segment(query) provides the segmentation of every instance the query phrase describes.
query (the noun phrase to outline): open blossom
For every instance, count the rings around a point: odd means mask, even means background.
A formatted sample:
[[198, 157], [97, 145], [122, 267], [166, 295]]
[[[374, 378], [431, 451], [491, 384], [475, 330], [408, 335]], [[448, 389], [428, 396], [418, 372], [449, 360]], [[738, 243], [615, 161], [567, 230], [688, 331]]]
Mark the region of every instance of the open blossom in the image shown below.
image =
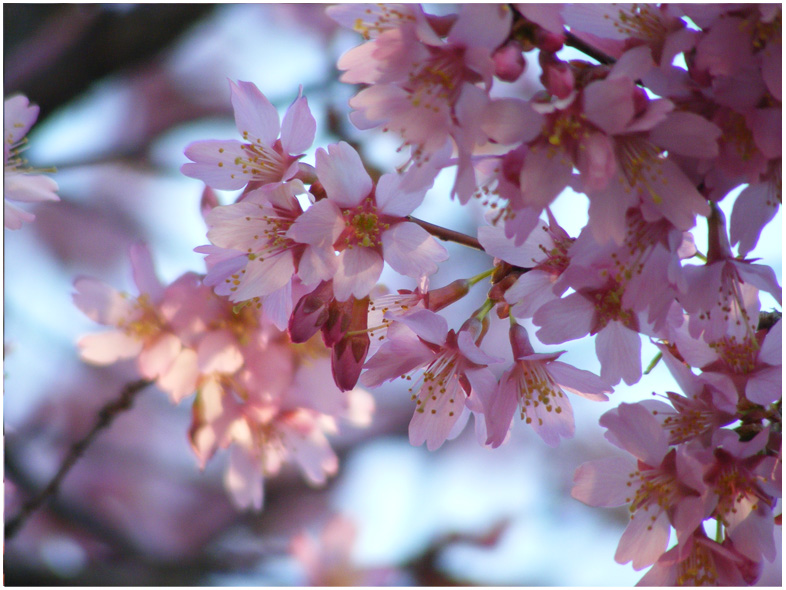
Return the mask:
[[548, 224], [541, 222], [523, 243], [517, 246], [514, 240], [507, 237], [501, 229], [493, 226], [483, 226], [478, 229], [478, 238], [486, 252], [515, 266], [528, 269], [526, 273], [521, 274], [513, 285], [505, 291], [504, 298], [511, 306], [511, 313], [517, 318], [530, 318], [542, 305], [559, 297], [568, 286], [563, 283], [562, 289], [556, 286], [557, 281], [570, 263], [569, 250], [574, 241], [556, 221], [548, 208]]
[[286, 183], [266, 185], [246, 193], [243, 200], [230, 205], [215, 207], [207, 214], [208, 238], [213, 245], [227, 252], [210, 251], [211, 256], [224, 255], [231, 264], [214, 265], [209, 270], [204, 282], [215, 285], [217, 294], [228, 295], [231, 301], [259, 300], [264, 301], [272, 294], [289, 285], [296, 276], [304, 285], [312, 287], [321, 280], [330, 280], [335, 269], [335, 257], [324, 251], [292, 240], [286, 234], [303, 211], [295, 195], [307, 192], [300, 181], [294, 180]]
[[736, 550], [732, 542], [727, 539], [719, 543], [708, 538], [702, 528], [698, 528], [682, 545], [678, 545], [663, 554], [636, 586], [690, 587], [705, 586], [735, 586], [754, 585], [761, 575], [761, 564], [749, 559]]
[[280, 123], [277, 110], [253, 83], [241, 81], [237, 83], [230, 81], [231, 97], [237, 128], [244, 140], [210, 140], [194, 142], [186, 148], [185, 155], [194, 162], [182, 165], [182, 174], [201, 180], [213, 188], [229, 190], [240, 189], [252, 181], [267, 184], [290, 180], [297, 174], [302, 153], [311, 146], [316, 132], [316, 123], [308, 107], [307, 99], [300, 94], [290, 107]]
[[770, 433], [769, 428], [765, 428], [749, 441], [743, 442], [737, 433], [729, 430], [719, 430], [712, 439], [713, 461], [705, 473], [704, 479], [715, 502], [713, 517], [723, 524], [727, 535], [738, 551], [753, 561], [760, 562], [762, 558], [772, 561], [776, 555], [773, 512], [777, 499], [781, 497], [780, 481], [772, 476], [779, 470], [779, 459], [762, 453], [769, 441]]
[[621, 404], [619, 407], [603, 415], [599, 423], [609, 429], [606, 436], [612, 443], [632, 454], [636, 458], [618, 457], [584, 463], [575, 473], [572, 496], [588, 505], [609, 507], [629, 504], [631, 520], [622, 536], [615, 557], [617, 563], [626, 563], [632, 560], [634, 569], [640, 569], [656, 562], [666, 549], [672, 525], [676, 530], [680, 542], [695, 530], [709, 513], [702, 476], [704, 469], [702, 463], [683, 446], [673, 449], [669, 448], [666, 432], [642, 404]]
[[[413, 382], [410, 388], [416, 407], [409, 429], [411, 444], [418, 446], [425, 442], [429, 450], [435, 450], [462, 427], [468, 415], [465, 408], [476, 413], [483, 413], [483, 398], [487, 398], [496, 385], [496, 379], [487, 366], [502, 361], [486, 354], [476, 345], [473, 334], [478, 327], [477, 320], [469, 320], [457, 333], [449, 329], [444, 318], [428, 310], [420, 310], [399, 318], [388, 330], [388, 337], [379, 350], [366, 364], [366, 371], [361, 378], [362, 383], [371, 387], [402, 377]], [[423, 373], [415, 380], [411, 374], [422, 367]]]
[[88, 362], [101, 365], [111, 364], [119, 360], [137, 357], [141, 374], [148, 379], [153, 379], [177, 401], [194, 390], [196, 383], [197, 355], [194, 350], [186, 346], [170, 324], [163, 308], [169, 304], [170, 313], [176, 313], [177, 308], [186, 303], [177, 294], [180, 282], [191, 282], [191, 275], [185, 275], [166, 289], [160, 283], [154, 272], [149, 252], [145, 246], [136, 243], [131, 250], [131, 260], [134, 272], [134, 280], [140, 292], [137, 298], [130, 297], [99, 281], [87, 277], [78, 278], [74, 284], [76, 290], [73, 299], [78, 308], [95, 322], [114, 327], [110, 331], [85, 335], [78, 342], [81, 358]]
[[59, 201], [57, 193], [58, 187], [55, 181], [45, 175], [35, 174], [35, 170], [25, 166], [26, 161], [19, 155], [26, 141], [25, 136], [37, 119], [39, 112], [39, 106], [30, 104], [26, 96], [18, 95], [4, 101], [4, 136], [3, 140], [4, 158], [4, 226], [9, 229], [20, 229], [24, 222], [33, 222], [35, 215], [24, 210], [9, 202], [8, 200], [24, 202]]
[[486, 426], [488, 434], [487, 443], [496, 448], [504, 441], [510, 427], [517, 405], [520, 410], [521, 419], [526, 421], [550, 446], [557, 446], [561, 437], [568, 438], [574, 435], [574, 425], [572, 407], [565, 393], [569, 391], [595, 401], [608, 401], [606, 394], [613, 389], [595, 375], [557, 360], [562, 353], [539, 354], [534, 352], [524, 327], [517, 324], [510, 328], [510, 338], [515, 363], [502, 375], [485, 412]]
[[[316, 155], [317, 175], [327, 194], [327, 198], [318, 201], [298, 218], [287, 233], [287, 237], [324, 252], [323, 261], [330, 258], [326, 255], [338, 251], [332, 289], [337, 300], [345, 301], [351, 296], [362, 298], [369, 294], [381, 275], [384, 261], [399, 273], [418, 279], [424, 275], [430, 275], [438, 270], [437, 263], [447, 260], [447, 250], [422, 228], [405, 219], [422, 201], [425, 191], [405, 192], [400, 189], [401, 178], [395, 174], [384, 174], [375, 186], [365, 169], [357, 152], [346, 142], [329, 145], [328, 152], [320, 148]], [[315, 274], [328, 271], [315, 260]]]
[[[451, 19], [449, 31], [441, 30], [444, 23], [415, 10], [394, 21], [398, 26], [388, 26], [367, 43], [350, 51], [339, 60], [339, 68], [347, 72], [341, 77], [344, 82], [371, 84], [350, 100], [350, 104], [355, 110], [349, 117], [358, 128], [367, 129], [382, 125], [384, 130], [394, 131], [403, 137], [405, 145], [412, 146], [413, 173], [422, 174], [421, 168], [431, 169], [426, 181], [431, 182], [442, 164], [428, 163], [431, 159], [440, 160], [438, 154], [455, 141], [459, 152], [459, 168], [456, 185], [462, 185], [466, 174], [473, 176], [469, 156], [473, 148], [486, 142], [486, 136], [480, 128], [476, 115], [489, 104], [488, 92], [496, 66], [491, 54], [507, 39], [512, 19], [511, 9], [501, 5], [463, 5], [456, 19]], [[459, 190], [461, 200], [465, 203], [474, 188], [474, 184], [468, 191]], [[476, 86], [482, 82], [486, 89]]]
[[291, 462], [297, 464], [308, 481], [316, 485], [321, 484], [338, 470], [338, 460], [326, 436], [337, 431], [336, 419], [341, 418], [359, 426], [368, 426], [374, 402], [367, 393], [361, 390], [342, 392], [325, 380], [328, 370], [327, 351], [319, 342], [294, 346], [283, 333], [272, 330], [265, 339], [257, 339], [243, 347], [244, 366], [231, 376], [219, 376], [203, 383], [195, 403], [190, 434], [192, 446], [202, 465], [220, 448], [231, 447], [229, 465], [225, 475], [225, 484], [238, 507], [261, 509], [264, 498], [263, 479], [277, 475], [285, 463]]

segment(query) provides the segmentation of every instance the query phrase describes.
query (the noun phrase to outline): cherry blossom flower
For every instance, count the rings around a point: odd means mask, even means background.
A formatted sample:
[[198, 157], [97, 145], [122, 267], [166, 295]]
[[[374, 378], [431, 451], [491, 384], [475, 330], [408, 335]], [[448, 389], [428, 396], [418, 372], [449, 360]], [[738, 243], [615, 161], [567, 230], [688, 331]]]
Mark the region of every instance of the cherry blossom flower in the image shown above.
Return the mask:
[[515, 363], [502, 375], [485, 412], [486, 426], [488, 434], [487, 443], [496, 448], [503, 442], [511, 425], [516, 406], [520, 409], [521, 419], [526, 421], [549, 446], [558, 446], [561, 437], [566, 438], [572, 437], [574, 433], [573, 410], [564, 391], [569, 391], [595, 401], [607, 401], [612, 388], [591, 372], [579, 369], [557, 360], [562, 353], [538, 354], [533, 351], [525, 327], [516, 324], [510, 328], [510, 339]]
[[[400, 26], [386, 30], [368, 43], [350, 51], [339, 60], [339, 69], [346, 70], [341, 81], [370, 84], [349, 101], [355, 110], [349, 117], [359, 129], [367, 129], [383, 125], [383, 129], [399, 133], [404, 138], [404, 145], [412, 146], [413, 172], [418, 175], [418, 169], [455, 141], [459, 151], [459, 169], [455, 189], [464, 203], [475, 188], [462, 188], [462, 183], [472, 184], [469, 154], [474, 146], [485, 144], [486, 138], [475, 122], [475, 115], [488, 104], [488, 92], [495, 69], [492, 53], [507, 39], [512, 18], [511, 10], [503, 5], [462, 5], [458, 16], [447, 31], [439, 31], [433, 18], [430, 22], [420, 11], [402, 20]], [[432, 182], [439, 167], [431, 167], [426, 182]], [[414, 186], [412, 176], [408, 176], [409, 188]], [[475, 85], [481, 82], [485, 85], [485, 92]]]
[[[136, 244], [131, 248], [131, 259], [135, 282], [140, 292], [138, 297], [132, 298], [97, 280], [85, 277], [78, 278], [74, 284], [77, 292], [72, 296], [76, 306], [91, 319], [101, 324], [115, 327], [111, 331], [85, 335], [78, 342], [81, 359], [99, 365], [111, 364], [119, 360], [138, 357], [138, 366], [142, 375], [149, 379], [156, 379], [159, 385], [170, 393], [175, 402], [195, 389], [197, 356], [194, 350], [184, 346], [163, 313], [165, 299], [179, 289], [177, 281], [167, 290], [161, 285], [154, 272], [149, 252], [144, 245]], [[180, 281], [190, 281], [190, 275], [185, 275]]]
[[749, 285], [761, 290], [769, 292], [777, 301], [781, 302], [781, 290], [772, 268], [733, 257], [726, 233], [725, 219], [722, 212], [717, 206], [713, 206], [713, 212], [710, 218], [710, 246], [706, 265], [700, 266], [685, 265], [684, 271], [688, 286], [688, 292], [680, 301], [689, 315], [689, 326], [691, 334], [696, 337], [703, 332], [704, 339], [709, 342], [715, 341], [727, 334], [727, 324], [735, 323], [741, 326], [743, 333], [751, 331], [750, 325], [755, 323], [757, 316], [750, 317], [742, 292], [742, 285]]
[[182, 165], [181, 172], [186, 175], [201, 180], [213, 188], [231, 190], [243, 188], [251, 181], [267, 184], [282, 182], [294, 178], [299, 169], [298, 161], [304, 151], [312, 145], [316, 130], [316, 123], [308, 107], [307, 99], [300, 94], [290, 106], [281, 122], [276, 109], [253, 83], [240, 81], [236, 83], [230, 80], [231, 96], [237, 129], [243, 138], [243, 142], [235, 140], [210, 140], [194, 142], [186, 148], [185, 155], [193, 162]]
[[17, 95], [4, 101], [4, 227], [11, 229], [20, 229], [24, 222], [34, 221], [35, 215], [24, 210], [9, 202], [9, 200], [23, 202], [59, 201], [57, 183], [47, 176], [35, 174], [36, 170], [26, 166], [26, 161], [20, 155], [26, 142], [26, 135], [38, 117], [39, 109], [38, 105], [31, 105], [25, 96]]
[[658, 422], [642, 404], [624, 404], [603, 415], [599, 423], [608, 429], [605, 438], [637, 458], [618, 457], [588, 462], [578, 468], [574, 477], [573, 497], [589, 505], [610, 507], [630, 504], [631, 520], [622, 536], [615, 557], [618, 563], [631, 562], [635, 570], [654, 564], [666, 549], [670, 533], [670, 525], [675, 527], [678, 540], [682, 540], [693, 532], [709, 513], [704, 495], [706, 487], [702, 480], [703, 466], [700, 460], [690, 454], [685, 446], [669, 449], [667, 435]]
[[683, 587], [696, 586], [734, 586], [753, 585], [761, 575], [761, 566], [738, 552], [729, 540], [719, 543], [708, 538], [702, 529], [698, 528], [682, 545], [678, 545], [663, 554], [644, 577], [639, 581], [638, 586], [679, 586]]
[[211, 258], [205, 284], [215, 285], [216, 293], [229, 296], [230, 301], [239, 302], [249, 300], [266, 305], [282, 302], [284, 308], [280, 314], [274, 314], [280, 328], [284, 328], [292, 310], [293, 287], [297, 292], [296, 281], [306, 289], [313, 288], [319, 281], [331, 278], [336, 266], [335, 256], [309, 245], [295, 242], [286, 234], [303, 211], [295, 196], [306, 192], [299, 179], [282, 184], [272, 184], [247, 192], [242, 201], [226, 206], [215, 207], [207, 214], [208, 238], [216, 248], [198, 250], [207, 253]]
[[267, 341], [252, 342], [243, 348], [244, 365], [234, 376], [208, 379], [201, 388], [194, 409], [194, 417], [190, 432], [192, 445], [203, 466], [218, 448], [231, 446], [229, 466], [225, 476], [225, 484], [238, 507], [261, 509], [264, 500], [263, 479], [278, 474], [284, 463], [291, 461], [297, 464], [309, 482], [319, 485], [338, 470], [338, 460], [325, 435], [337, 431], [336, 418], [343, 418], [359, 426], [368, 426], [374, 402], [366, 392], [359, 390], [344, 393], [324, 382], [328, 367], [327, 350], [319, 344], [297, 347], [293, 346], [284, 335], [274, 330]]
[[541, 223], [522, 244], [517, 246], [514, 240], [507, 238], [502, 231], [493, 226], [481, 226], [478, 231], [478, 238], [487, 253], [503, 260], [515, 266], [528, 269], [526, 273], [521, 274], [513, 285], [505, 291], [504, 298], [511, 306], [511, 313], [517, 318], [530, 318], [544, 304], [559, 297], [567, 287], [555, 289], [557, 281], [570, 263], [568, 252], [575, 239], [570, 237], [546, 208], [549, 224]]
[[[380, 276], [385, 261], [397, 272], [416, 279], [437, 272], [437, 263], [448, 259], [447, 250], [423, 229], [405, 218], [421, 203], [425, 191], [405, 192], [400, 189], [400, 176], [393, 174], [384, 174], [375, 187], [356, 152], [347, 142], [329, 145], [328, 152], [320, 148], [316, 156], [317, 176], [327, 192], [327, 199], [319, 200], [297, 219], [287, 233], [288, 238], [324, 252], [321, 260], [329, 259], [328, 254], [338, 251], [333, 279], [333, 291], [338, 301], [345, 301], [351, 296], [362, 298], [368, 295]], [[329, 269], [320, 267], [318, 261], [314, 259], [315, 274], [326, 274]]]
[[[448, 329], [446, 319], [428, 310], [419, 310], [399, 318], [388, 331], [388, 337], [375, 355], [365, 363], [366, 372], [361, 377], [361, 383], [370, 387], [401, 377], [414, 383], [410, 389], [416, 408], [409, 429], [411, 443], [416, 446], [426, 443], [428, 450], [436, 450], [450, 437], [458, 435], [466, 417], [465, 408], [477, 413], [483, 413], [483, 398], [488, 398], [495, 387], [496, 380], [487, 365], [502, 361], [486, 354], [474, 343], [473, 330], [478, 329], [477, 320], [469, 320], [457, 333]], [[415, 381], [410, 374], [421, 368], [425, 370]]]
[[715, 502], [713, 517], [722, 523], [728, 536], [737, 550], [751, 560], [758, 562], [763, 558], [772, 561], [775, 557], [773, 510], [776, 500], [781, 494], [779, 482], [773, 481], [770, 475], [777, 470], [778, 459], [761, 453], [768, 442], [770, 433], [766, 427], [750, 441], [743, 442], [737, 433], [729, 430], [719, 430], [713, 438], [712, 444], [714, 459], [713, 463], [705, 473], [704, 479]]

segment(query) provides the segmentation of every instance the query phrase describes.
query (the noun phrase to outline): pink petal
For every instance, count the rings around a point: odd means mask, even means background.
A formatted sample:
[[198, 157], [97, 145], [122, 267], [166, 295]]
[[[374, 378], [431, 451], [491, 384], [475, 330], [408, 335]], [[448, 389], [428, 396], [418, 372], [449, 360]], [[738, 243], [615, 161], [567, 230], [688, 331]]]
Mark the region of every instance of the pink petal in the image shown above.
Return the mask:
[[169, 368], [157, 381], [157, 385], [163, 390], [169, 394], [172, 402], [176, 404], [196, 390], [199, 373], [197, 359], [197, 355], [194, 350], [186, 348], [182, 350], [172, 363]]
[[209, 332], [201, 341], [197, 349], [197, 360], [201, 372], [206, 374], [215, 373], [231, 374], [242, 368], [244, 361], [243, 355], [239, 348], [236, 338], [227, 330]]
[[418, 310], [396, 319], [399, 323], [404, 324], [417, 334], [421, 338], [434, 344], [444, 344], [446, 340], [448, 332], [447, 320], [442, 316], [431, 311], [427, 310]]
[[438, 398], [434, 400], [425, 392], [421, 392], [419, 398], [422, 404], [417, 407], [409, 426], [409, 435], [410, 443], [414, 446], [420, 446], [425, 442], [428, 450], [433, 451], [440, 447], [448, 438], [454, 425], [459, 419], [464, 409], [466, 399], [463, 393], [459, 389], [457, 382], [453, 381], [447, 385], [447, 391], [435, 396]]
[[621, 322], [611, 321], [597, 334], [595, 343], [596, 353], [601, 363], [601, 378], [612, 385], [617, 384], [622, 378], [628, 386], [637, 383], [641, 378], [642, 373], [641, 362], [641, 339], [638, 333], [624, 326]]
[[30, 104], [28, 98], [23, 95], [16, 95], [4, 101], [4, 147], [15, 144], [24, 137], [35, 122], [39, 113], [39, 106]]
[[338, 264], [333, 284], [335, 298], [339, 301], [345, 301], [351, 296], [362, 298], [369, 294], [381, 275], [383, 267], [383, 259], [376, 251], [369, 248], [357, 247], [350, 249], [344, 250], [338, 258]]
[[333, 245], [345, 227], [345, 223], [339, 207], [329, 199], [323, 199], [311, 206], [301, 215], [297, 219], [287, 232], [286, 237], [298, 242], [333, 250]]
[[628, 484], [630, 480], [629, 474], [636, 470], [636, 463], [629, 457], [615, 457], [587, 462], [581, 465], [576, 471], [573, 478], [574, 486], [571, 491], [572, 497], [590, 506], [605, 507], [612, 507], [621, 506], [628, 503], [631, 494], [634, 490]]
[[72, 295], [74, 303], [85, 315], [94, 321], [104, 325], [118, 325], [120, 321], [128, 318], [134, 309], [134, 303], [115, 289], [98, 280], [83, 277], [75, 280], [74, 285], [77, 292]]
[[236, 84], [230, 80], [231, 94], [231, 100], [234, 111], [237, 129], [247, 142], [271, 146], [278, 137], [280, 128], [278, 111], [253, 83], [240, 81]]
[[447, 250], [419, 225], [409, 222], [395, 224], [388, 230], [383, 233], [381, 239], [384, 259], [396, 271], [407, 276], [417, 279], [424, 275], [434, 274], [439, 268], [437, 263], [447, 260], [449, 256]]
[[372, 181], [365, 169], [359, 155], [348, 143], [344, 142], [328, 145], [328, 152], [321, 148], [316, 151], [316, 165], [317, 175], [332, 202], [341, 207], [354, 207], [360, 204], [370, 193], [373, 187]]
[[142, 341], [127, 335], [123, 332], [117, 331], [101, 332], [82, 336], [77, 343], [80, 353], [80, 358], [87, 362], [102, 365], [111, 364], [121, 359], [133, 358], [141, 352], [143, 345]]
[[46, 176], [8, 172], [4, 174], [4, 198], [16, 201], [25, 202], [34, 202], [59, 201], [60, 199], [56, 193], [58, 186], [54, 180]]
[[516, 370], [515, 366], [507, 370], [500, 378], [498, 388], [490, 394], [490, 402], [485, 412], [487, 435], [486, 443], [495, 448], [501, 445], [504, 441], [510, 428], [515, 410], [518, 404], [518, 390], [516, 380], [511, 378], [511, 374]]
[[532, 321], [537, 325], [542, 326], [536, 333], [537, 338], [544, 344], [557, 344], [585, 336], [589, 333], [595, 310], [593, 303], [578, 293], [573, 293], [563, 298], [548, 302], [535, 313]]
[[778, 366], [776, 367], [770, 367], [757, 371], [749, 377], [745, 390], [745, 397], [754, 403], [766, 406], [778, 400], [782, 395], [782, 367]]
[[715, 158], [718, 154], [718, 141], [722, 132], [717, 126], [698, 115], [690, 112], [676, 111], [668, 114], [665, 120], [651, 131], [650, 138], [659, 146], [671, 152], [691, 157], [702, 158]]
[[149, 379], [155, 379], [167, 371], [182, 349], [182, 345], [180, 339], [172, 333], [163, 333], [151, 343], [144, 347], [139, 356], [138, 363], [139, 369], [143, 376]]
[[388, 173], [381, 176], [377, 184], [375, 194], [377, 207], [378, 211], [391, 216], [402, 217], [409, 215], [413, 211], [422, 203], [426, 191], [426, 187], [410, 192], [400, 189], [403, 179], [401, 175]]
[[761, 363], [765, 363], [774, 366], [781, 366], [782, 360], [782, 320], [778, 320], [778, 322], [770, 328], [762, 343], [757, 360]]
[[528, 151], [520, 176], [520, 188], [524, 198], [524, 204], [536, 208], [543, 208], [549, 205], [568, 185], [571, 178], [573, 166], [566, 154], [560, 151], [554, 153], [548, 148], [542, 147]]
[[633, 97], [635, 88], [633, 81], [628, 78], [610, 79], [606, 79], [590, 83], [584, 91], [584, 111], [588, 119], [608, 134], [618, 134], [624, 130], [633, 117], [634, 113]]
[[456, 22], [451, 29], [448, 38], [448, 43], [464, 46], [482, 47], [491, 50], [497, 48], [508, 36], [512, 19], [512, 12], [508, 6], [497, 4], [463, 4]]
[[[670, 534], [670, 526], [666, 512], [658, 507], [651, 507], [649, 511], [645, 508], [636, 512], [622, 536], [614, 560], [622, 564], [632, 561], [632, 565], [635, 570], [640, 570], [655, 563], [666, 550]], [[657, 511], [656, 519], [652, 520], [649, 513]]]
[[264, 497], [263, 486], [263, 475], [260, 464], [244, 449], [234, 446], [230, 453], [229, 465], [224, 477], [224, 483], [234, 502], [241, 509], [253, 508], [261, 511]]
[[237, 290], [232, 293], [230, 300], [237, 302], [257, 297], [264, 297], [280, 289], [291, 280], [295, 272], [295, 266], [291, 249], [263, 259], [250, 260], [246, 267]]
[[235, 164], [236, 157], [246, 159], [247, 155], [242, 148], [240, 142], [233, 140], [206, 140], [192, 143], [185, 149], [185, 155], [194, 163], [186, 163], [181, 167], [181, 171], [184, 175], [201, 180], [206, 184], [211, 187], [223, 190], [234, 190], [244, 187], [249, 181], [248, 175], [244, 173], [240, 165]]
[[612, 392], [612, 387], [599, 377], [591, 372], [586, 370], [580, 369], [559, 361], [555, 361], [547, 364], [547, 371], [554, 379], [559, 386], [573, 393], [595, 401], [608, 401], [608, 397], [604, 394]]
[[532, 268], [545, 257], [536, 240], [526, 240], [523, 245], [516, 246], [515, 241], [507, 237], [504, 230], [500, 227], [494, 226], [480, 226], [478, 230], [478, 239], [486, 252], [490, 255], [516, 266], [524, 268]]
[[157, 276], [154, 269], [152, 257], [146, 245], [142, 243], [134, 243], [130, 249], [130, 257], [134, 281], [141, 294], [148, 294], [153, 302], [159, 301], [163, 295], [164, 288]]
[[511, 312], [517, 318], [532, 318], [540, 307], [557, 298], [553, 290], [554, 280], [553, 274], [534, 269], [518, 278], [514, 285], [507, 290], [504, 295], [506, 301], [512, 305]]
[[768, 182], [749, 184], [737, 197], [732, 210], [730, 225], [730, 238], [732, 244], [739, 244], [738, 250], [739, 256], [745, 256], [756, 246], [762, 229], [775, 215], [780, 204], [779, 193], [774, 184]]
[[490, 138], [499, 143], [506, 144], [515, 144], [532, 141], [540, 134], [545, 120], [542, 114], [536, 112], [528, 102], [513, 98], [504, 98], [491, 101], [483, 113], [482, 129]]
[[25, 222], [31, 222], [35, 220], [35, 215], [21, 209], [6, 201], [4, 203], [4, 227], [13, 230], [20, 229]]
[[316, 122], [310, 111], [306, 97], [300, 96], [294, 102], [287, 111], [282, 121], [281, 138], [281, 144], [284, 150], [290, 154], [299, 154], [307, 150], [313, 142], [316, 131]]
[[622, 403], [615, 409], [605, 413], [600, 419], [599, 424], [609, 430], [605, 436], [613, 444], [628, 452], [648, 465], [654, 467], [659, 466], [668, 450], [668, 443], [667, 436], [659, 423], [645, 406], [638, 404]]

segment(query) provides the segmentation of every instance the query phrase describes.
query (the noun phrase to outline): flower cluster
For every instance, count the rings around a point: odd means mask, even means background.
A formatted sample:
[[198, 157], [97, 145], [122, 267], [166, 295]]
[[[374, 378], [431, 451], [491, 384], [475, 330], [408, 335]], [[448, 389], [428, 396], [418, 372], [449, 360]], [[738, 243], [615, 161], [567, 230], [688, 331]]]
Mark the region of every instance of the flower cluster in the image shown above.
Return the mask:
[[[197, 390], [190, 439], [202, 465], [218, 447], [233, 446], [226, 483], [240, 506], [262, 506], [261, 477], [277, 473], [284, 459], [294, 459], [313, 483], [336, 471], [337, 461], [325, 438], [339, 416], [367, 423], [370, 404], [356, 384], [373, 387], [401, 378], [408, 384], [413, 407], [409, 441], [433, 450], [460, 433], [472, 413], [480, 444], [493, 448], [506, 442], [516, 413], [550, 446], [575, 433], [569, 393], [604, 402], [620, 381], [633, 386], [642, 379], [642, 336], [654, 342], [684, 393], [668, 392], [667, 400], [620, 405], [600, 419], [610, 441], [636, 458], [592, 462], [578, 469], [573, 497], [595, 506], [629, 505], [632, 517], [615, 558], [638, 569], [654, 565], [642, 582], [671, 584], [754, 583], [763, 559], [774, 559], [773, 509], [780, 494], [781, 322], [760, 322], [761, 291], [781, 302], [781, 289], [773, 269], [746, 257], [781, 203], [780, 75], [781, 11], [777, 5], [516, 5], [466, 4], [455, 14], [434, 16], [416, 5], [330, 6], [327, 14], [365, 39], [340, 59], [341, 81], [364, 86], [349, 102], [354, 126], [396, 134], [410, 157], [398, 171], [372, 178], [357, 150], [344, 140], [316, 149], [313, 166], [303, 161], [316, 136], [316, 121], [301, 90], [283, 117], [252, 82], [230, 82], [231, 100], [241, 140], [203, 140], [188, 146], [182, 173], [206, 183], [206, 276], [185, 275], [164, 289], [154, 278], [144, 249], [131, 252], [141, 296], [133, 300], [87, 278], [77, 281], [76, 304], [94, 319], [117, 330], [81, 340], [82, 358], [99, 363], [137, 356], [140, 371], [178, 401]], [[456, 168], [452, 192], [461, 206], [476, 198], [489, 208], [475, 238], [413, 218], [440, 171]], [[434, 289], [428, 282], [449, 254], [435, 237], [474, 246], [495, 258], [487, 271]], [[561, 352], [537, 352], [529, 332], [542, 344], [558, 344], [593, 335], [600, 375], [560, 362]], [[589, 201], [588, 223], [574, 238], [562, 228], [549, 206], [568, 187]], [[440, 312], [490, 277], [485, 303], [455, 330]], [[492, 356], [484, 343], [492, 316], [510, 321], [508, 357]], [[379, 296], [377, 287], [384, 266], [419, 283], [417, 289]], [[528, 95], [517, 82], [536, 54], [543, 88]], [[243, 189], [236, 202], [220, 206], [210, 189]], [[699, 222], [709, 228], [705, 253], [690, 232]], [[565, 45], [582, 49], [593, 61], [562, 59]], [[718, 202], [734, 199], [729, 228]], [[703, 531], [708, 518], [718, 523], [715, 541]], [[675, 528], [677, 544], [668, 550], [670, 529]], [[322, 381], [330, 365], [334, 385]]]
[[308, 481], [318, 485], [337, 471], [338, 461], [325, 435], [336, 433], [339, 419], [362, 427], [370, 422], [374, 401], [361, 388], [345, 392], [324, 383], [329, 367], [328, 352], [318, 340], [296, 345], [255, 305], [236, 310], [225, 298], [219, 296], [194, 273], [185, 274], [164, 287], [155, 275], [147, 248], [137, 243], [130, 252], [134, 278], [140, 294], [134, 298], [99, 281], [85, 277], [75, 280], [74, 302], [89, 318], [114, 330], [86, 335], [78, 341], [81, 357], [89, 363], [104, 365], [135, 357], [140, 374], [166, 392], [176, 404], [196, 391], [189, 434], [192, 449], [202, 469], [219, 448], [231, 447], [229, 465], [224, 480], [237, 506], [261, 509], [263, 502], [263, 478], [277, 475], [286, 462], [296, 462]]

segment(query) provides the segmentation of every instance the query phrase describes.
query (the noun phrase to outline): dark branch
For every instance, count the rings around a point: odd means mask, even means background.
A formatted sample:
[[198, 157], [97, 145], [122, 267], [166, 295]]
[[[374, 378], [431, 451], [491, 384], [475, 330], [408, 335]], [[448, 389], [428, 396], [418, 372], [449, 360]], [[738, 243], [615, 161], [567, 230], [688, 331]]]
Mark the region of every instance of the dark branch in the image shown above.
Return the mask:
[[144, 379], [126, 384], [118, 398], [107, 403], [99, 412], [97, 422], [86, 436], [73, 444], [56, 474], [44, 488], [35, 496], [24, 504], [19, 513], [5, 524], [4, 531], [6, 542], [10, 539], [22, 528], [29, 517], [50, 497], [55, 495], [62, 481], [71, 469], [96, 437], [99, 432], [111, 425], [117, 415], [130, 408], [137, 393], [153, 383]]
[[485, 251], [477, 239], [462, 233], [452, 230], [409, 216], [408, 220], [420, 226], [432, 235], [444, 241], [450, 241], [464, 245], [481, 251]]

